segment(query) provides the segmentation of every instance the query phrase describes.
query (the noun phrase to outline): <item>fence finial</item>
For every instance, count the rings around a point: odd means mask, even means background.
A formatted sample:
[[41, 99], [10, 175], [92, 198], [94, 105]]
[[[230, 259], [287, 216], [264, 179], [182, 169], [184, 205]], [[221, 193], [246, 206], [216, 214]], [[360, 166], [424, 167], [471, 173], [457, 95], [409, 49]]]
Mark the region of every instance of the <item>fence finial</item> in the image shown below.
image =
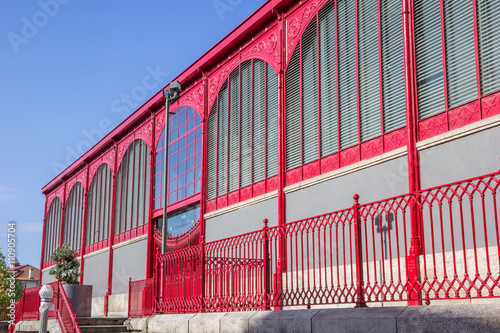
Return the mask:
[[263, 222], [265, 226], [266, 228], [268, 224], [268, 220], [266, 217], [263, 221]]
[[357, 205], [359, 202], [359, 198], [360, 198], [358, 194], [354, 194], [353, 197], [354, 200]]

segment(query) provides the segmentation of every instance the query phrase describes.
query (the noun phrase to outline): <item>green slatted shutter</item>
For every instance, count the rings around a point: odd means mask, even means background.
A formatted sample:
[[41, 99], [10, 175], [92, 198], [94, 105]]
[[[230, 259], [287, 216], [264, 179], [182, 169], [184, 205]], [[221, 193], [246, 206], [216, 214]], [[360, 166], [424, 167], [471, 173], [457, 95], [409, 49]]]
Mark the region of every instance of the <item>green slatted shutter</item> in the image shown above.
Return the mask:
[[329, 1], [319, 12], [319, 43], [320, 65], [320, 92], [321, 114], [321, 156], [326, 156], [336, 152], [338, 148], [337, 131], [337, 93], [336, 80], [337, 70], [336, 65], [335, 22], [335, 1]]
[[318, 159], [318, 103], [317, 96], [318, 92], [317, 85], [317, 28], [316, 20], [313, 20], [308, 26], [302, 37], [302, 79], [303, 123], [302, 127], [303, 135], [303, 165]]
[[301, 151], [300, 132], [301, 130], [300, 115], [300, 42], [295, 49], [287, 68], [285, 76], [286, 92], [286, 169], [289, 170], [301, 165]]
[[217, 156], [217, 196], [219, 196], [227, 193], [227, 135], [228, 101], [228, 92], [227, 81], [223, 86], [219, 93], [218, 98], [218, 125]]
[[415, 35], [417, 87], [418, 101], [418, 106], [419, 120], [444, 111], [445, 106], [444, 103], [444, 91], [443, 74], [442, 51], [441, 24], [440, 5], [439, 1], [431, 0], [421, 0], [414, 3], [414, 13], [415, 21], [414, 25]]
[[266, 133], [267, 137], [266, 142], [267, 145], [266, 150], [267, 155], [266, 158], [266, 176], [271, 177], [278, 174], [278, 112], [277, 75], [272, 67], [267, 63], [266, 74]]
[[252, 138], [253, 136], [252, 151], [253, 179], [254, 183], [264, 180], [266, 175], [265, 154], [266, 143], [265, 140], [265, 116], [266, 112], [265, 107], [265, 77], [264, 73], [265, 63], [261, 60], [257, 59], [253, 61], [253, 110], [252, 114], [253, 118], [252, 123]]
[[339, 29], [338, 34], [339, 66], [339, 91], [340, 113], [340, 146], [342, 150], [358, 143], [357, 97], [356, 80], [356, 65], [355, 30], [355, 0], [346, 0], [337, 2], [338, 20]]
[[217, 101], [215, 101], [211, 110], [209, 118], [207, 124], [207, 200], [215, 199], [216, 195], [216, 171], [217, 159]]
[[447, 86], [448, 92], [448, 107], [451, 108], [472, 100], [477, 97], [476, 71], [475, 62], [475, 51], [472, 1], [468, 0], [444, 0], [444, 5], [446, 52]]
[[382, 55], [382, 71], [383, 93], [384, 123], [384, 133], [400, 128], [406, 125], [405, 96], [404, 71], [403, 37], [402, 26], [402, 9], [400, 0], [381, 0], [381, 33]]
[[241, 132], [240, 136], [241, 142], [241, 157], [240, 161], [241, 165], [240, 174], [240, 187], [242, 188], [251, 184], [251, 149], [252, 145], [251, 136], [251, 87], [252, 89], [251, 80], [251, 60], [241, 63]]
[[489, 0], [477, 0], [478, 31], [479, 41], [480, 68], [481, 74], [482, 96], [500, 89], [500, 16], [500, 2]]
[[239, 68], [237, 68], [229, 75], [229, 96], [230, 100], [229, 115], [229, 192], [231, 192], [238, 189], [239, 185], [239, 128], [240, 124], [239, 105]]
[[361, 140], [364, 141], [375, 137], [381, 135], [380, 114], [380, 91], [379, 68], [378, 21], [378, 0], [358, 0], [358, 50], [359, 94], [360, 100], [359, 100], [361, 120]]

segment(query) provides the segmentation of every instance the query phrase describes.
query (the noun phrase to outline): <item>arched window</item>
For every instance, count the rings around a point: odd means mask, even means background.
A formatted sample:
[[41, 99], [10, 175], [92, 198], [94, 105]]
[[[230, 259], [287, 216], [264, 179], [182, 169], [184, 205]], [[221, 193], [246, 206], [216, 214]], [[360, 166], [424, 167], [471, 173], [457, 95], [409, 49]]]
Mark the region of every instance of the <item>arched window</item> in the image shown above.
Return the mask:
[[44, 254], [44, 262], [50, 261], [50, 257], [53, 252], [59, 247], [60, 239], [60, 225], [61, 219], [62, 205], [61, 201], [59, 197], [55, 197], [52, 201], [49, 208], [46, 218], [45, 234], [45, 238], [44, 245], [45, 243]]
[[115, 234], [119, 234], [147, 224], [149, 211], [148, 209], [149, 187], [150, 152], [146, 143], [139, 139], [131, 144], [124, 155], [119, 169], [117, 174], [116, 187]]
[[252, 59], [244, 62], [230, 73], [229, 78], [223, 85], [213, 106], [208, 121], [208, 165], [207, 196], [208, 200], [235, 191], [277, 175], [278, 169], [278, 150], [277, 91], [277, 76], [274, 70], [270, 65], [259, 59]]
[[89, 190], [87, 202], [86, 244], [87, 246], [99, 243], [109, 238], [109, 232], [111, 216], [112, 192], [112, 171], [108, 164], [104, 163], [98, 167], [93, 177]]
[[401, 1], [393, 0], [357, 0], [331, 1], [325, 5], [308, 25], [294, 51], [285, 73], [286, 123], [286, 161], [287, 171], [402, 127], [406, 125], [405, 110], [404, 71]]
[[63, 244], [69, 244], [73, 250], [79, 250], [81, 247], [82, 223], [83, 219], [84, 191], [82, 184], [79, 182], [75, 183], [70, 192], [66, 203], [64, 221], [64, 227], [63, 229], [64, 233]]
[[[195, 110], [190, 107], [180, 107], [169, 119], [169, 151], [168, 155], [169, 161], [168, 165], [169, 169], [168, 187], [168, 204], [172, 204], [199, 193], [201, 186], [201, 152], [202, 148], [201, 127], [201, 119]], [[156, 147], [155, 158], [155, 167], [154, 210], [163, 207], [164, 162], [165, 154], [164, 143], [165, 137], [165, 130], [164, 128]]]

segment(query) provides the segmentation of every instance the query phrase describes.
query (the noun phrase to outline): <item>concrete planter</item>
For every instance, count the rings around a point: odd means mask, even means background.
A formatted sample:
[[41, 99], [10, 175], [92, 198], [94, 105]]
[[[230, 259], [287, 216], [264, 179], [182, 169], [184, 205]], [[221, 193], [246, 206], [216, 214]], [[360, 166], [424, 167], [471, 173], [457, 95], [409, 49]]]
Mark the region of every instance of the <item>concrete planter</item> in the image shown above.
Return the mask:
[[78, 317], [91, 317], [92, 303], [92, 285], [62, 285], [74, 313]]

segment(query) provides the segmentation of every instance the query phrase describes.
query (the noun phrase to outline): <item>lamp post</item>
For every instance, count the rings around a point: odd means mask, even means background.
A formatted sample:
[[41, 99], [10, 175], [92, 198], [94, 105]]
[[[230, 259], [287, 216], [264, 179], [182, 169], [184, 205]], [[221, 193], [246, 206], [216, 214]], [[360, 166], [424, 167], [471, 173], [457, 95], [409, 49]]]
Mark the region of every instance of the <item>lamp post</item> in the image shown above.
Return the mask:
[[163, 89], [163, 94], [166, 100], [165, 124], [164, 149], [164, 191], [163, 214], [162, 237], [162, 253], [166, 253], [167, 227], [167, 213], [168, 195], [167, 197], [168, 189], [168, 156], [169, 134], [169, 120], [170, 112], [169, 108], [170, 104], [176, 101], [180, 97], [180, 93], [182, 88], [181, 84], [177, 80], [170, 82], [169, 88]]

